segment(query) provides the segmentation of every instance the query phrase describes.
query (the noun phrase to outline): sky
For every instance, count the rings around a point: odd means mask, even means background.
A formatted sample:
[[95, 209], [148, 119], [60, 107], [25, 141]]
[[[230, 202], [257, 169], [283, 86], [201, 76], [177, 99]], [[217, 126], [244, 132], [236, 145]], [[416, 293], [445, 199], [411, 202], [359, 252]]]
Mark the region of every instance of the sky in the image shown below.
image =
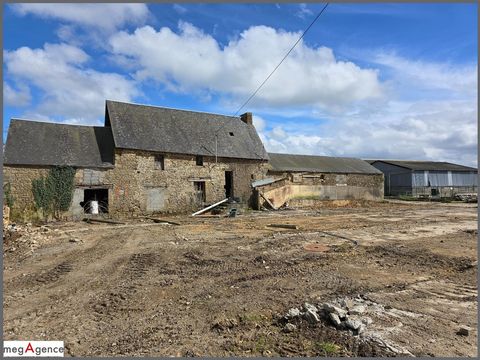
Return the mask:
[[[477, 4], [408, 4], [384, 3], [358, 4], [332, 3], [260, 91], [239, 113], [253, 112], [255, 126], [267, 150], [271, 152], [356, 157], [367, 159], [401, 159], [447, 161], [477, 167]], [[3, 95], [3, 137], [5, 141], [10, 119], [15, 118], [85, 125], [103, 125], [106, 99], [233, 115], [280, 61], [323, 7], [325, 3], [266, 4], [4, 4]]]

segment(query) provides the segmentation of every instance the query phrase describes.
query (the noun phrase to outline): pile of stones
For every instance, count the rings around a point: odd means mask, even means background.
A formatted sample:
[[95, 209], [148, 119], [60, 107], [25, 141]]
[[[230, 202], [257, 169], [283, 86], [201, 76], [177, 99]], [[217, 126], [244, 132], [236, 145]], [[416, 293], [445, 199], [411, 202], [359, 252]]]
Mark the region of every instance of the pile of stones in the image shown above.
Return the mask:
[[353, 335], [359, 335], [365, 331], [368, 325], [372, 324], [372, 319], [364, 314], [367, 312], [368, 306], [371, 302], [360, 297], [353, 298], [347, 298], [332, 302], [319, 303], [315, 305], [305, 302], [301, 308], [291, 308], [284, 316], [285, 324], [284, 331], [289, 332], [293, 331], [297, 328], [294, 323], [300, 319], [304, 319], [311, 324], [317, 323], [323, 320], [329, 322], [337, 329], [351, 331]]

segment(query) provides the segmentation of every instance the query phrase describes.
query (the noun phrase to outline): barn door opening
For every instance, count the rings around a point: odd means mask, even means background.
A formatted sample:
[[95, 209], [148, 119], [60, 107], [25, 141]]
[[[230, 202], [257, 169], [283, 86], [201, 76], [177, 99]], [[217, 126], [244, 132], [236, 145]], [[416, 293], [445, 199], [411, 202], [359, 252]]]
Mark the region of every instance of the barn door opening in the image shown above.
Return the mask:
[[205, 186], [205, 182], [203, 181], [195, 181], [194, 183], [195, 195], [197, 204], [202, 205], [203, 205], [206, 200]]
[[234, 194], [233, 187], [233, 171], [225, 171], [225, 194], [226, 198], [233, 198]]
[[80, 204], [84, 209], [84, 213], [108, 213], [108, 189], [104, 188], [97, 188], [93, 189], [84, 189], [84, 200]]

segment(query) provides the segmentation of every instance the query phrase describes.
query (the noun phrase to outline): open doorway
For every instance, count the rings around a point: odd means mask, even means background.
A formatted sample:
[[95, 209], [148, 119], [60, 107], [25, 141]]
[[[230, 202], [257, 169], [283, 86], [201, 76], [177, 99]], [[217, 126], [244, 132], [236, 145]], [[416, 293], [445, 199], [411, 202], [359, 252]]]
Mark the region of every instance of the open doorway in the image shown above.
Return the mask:
[[108, 188], [98, 188], [96, 189], [84, 189], [84, 201], [79, 204], [84, 208], [84, 213], [92, 213], [92, 202], [97, 200], [98, 206], [98, 213], [108, 213]]
[[233, 171], [225, 171], [225, 194], [226, 198], [233, 198], [234, 194], [233, 187]]

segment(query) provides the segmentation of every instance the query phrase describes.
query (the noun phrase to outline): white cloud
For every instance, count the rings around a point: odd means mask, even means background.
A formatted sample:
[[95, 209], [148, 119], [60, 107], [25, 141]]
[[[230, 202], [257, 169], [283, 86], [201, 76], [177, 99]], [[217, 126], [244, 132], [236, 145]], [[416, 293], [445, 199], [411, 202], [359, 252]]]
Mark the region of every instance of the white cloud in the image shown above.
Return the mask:
[[6, 75], [8, 79], [18, 80], [40, 89], [42, 93], [41, 103], [36, 109], [29, 109], [33, 113], [50, 117], [54, 116], [68, 119], [82, 119], [86, 122], [95, 122], [102, 118], [104, 114], [105, 99], [114, 99], [128, 101], [138, 94], [135, 83], [116, 73], [103, 73], [86, 67], [90, 56], [81, 49], [74, 46], [63, 44], [46, 44], [40, 49], [32, 49], [28, 47], [22, 47], [12, 51], [4, 51], [4, 61], [6, 68]]
[[144, 22], [149, 14], [148, 7], [144, 4], [72, 4], [74, 3], [62, 4], [46, 3], [42, 4], [36, 3], [28, 4], [17, 4], [11, 5], [16, 13], [23, 16], [28, 14], [32, 14], [40, 17], [57, 19], [88, 27], [101, 28], [107, 30], [112, 30], [128, 23], [133, 24], [140, 24]]
[[173, 8], [177, 13], [182, 14], [183, 14], [187, 12], [187, 8], [184, 8], [186, 7], [179, 5], [181, 4], [175, 4], [174, 3]]
[[391, 69], [394, 75], [393, 79], [402, 85], [417, 89], [426, 89], [445, 90], [452, 91], [459, 94], [470, 95], [476, 94], [477, 88], [477, 64], [464, 65], [458, 64], [438, 63], [412, 60], [399, 56], [394, 53], [379, 52], [373, 56], [373, 61], [378, 64], [385, 66]]
[[300, 3], [299, 6], [299, 10], [294, 14], [298, 17], [302, 19], [306, 19], [305, 18], [313, 15], [313, 12], [306, 6], [308, 5], [304, 3]]
[[23, 107], [29, 105], [31, 98], [30, 89], [24, 84], [19, 84], [14, 88], [6, 82], [4, 81], [3, 85], [3, 89], [4, 105], [8, 106], [12, 106]]
[[[178, 34], [165, 26], [158, 31], [149, 26], [139, 28], [133, 33], [121, 32], [111, 37], [110, 42], [114, 53], [120, 56], [131, 58], [138, 66], [136, 77], [140, 80], [151, 78], [167, 86], [170, 90], [187, 93], [206, 91], [235, 96], [236, 103], [252, 93], [278, 63], [297, 40], [300, 34], [278, 30], [265, 26], [254, 26], [242, 32], [238, 39], [232, 40], [223, 49], [214, 38], [188, 23], [180, 22]], [[337, 110], [362, 101], [381, 98], [383, 90], [376, 70], [362, 68], [351, 62], [337, 61], [331, 49], [324, 47], [313, 48], [300, 41], [295, 49], [257, 95], [251, 105], [258, 104], [280, 107], [297, 106], [311, 106]]]
[[390, 103], [388, 107], [376, 114], [361, 114], [351, 117], [342, 116], [333, 118], [324, 125], [308, 124], [295, 123], [295, 130], [287, 130], [282, 126], [267, 130], [269, 121], [264, 119], [264, 126], [261, 131], [261, 136], [268, 151], [335, 156], [347, 156], [351, 157], [446, 161], [474, 166], [477, 166], [477, 107], [475, 101], [455, 101], [451, 100], [433, 101], [429, 100], [412, 103]]

